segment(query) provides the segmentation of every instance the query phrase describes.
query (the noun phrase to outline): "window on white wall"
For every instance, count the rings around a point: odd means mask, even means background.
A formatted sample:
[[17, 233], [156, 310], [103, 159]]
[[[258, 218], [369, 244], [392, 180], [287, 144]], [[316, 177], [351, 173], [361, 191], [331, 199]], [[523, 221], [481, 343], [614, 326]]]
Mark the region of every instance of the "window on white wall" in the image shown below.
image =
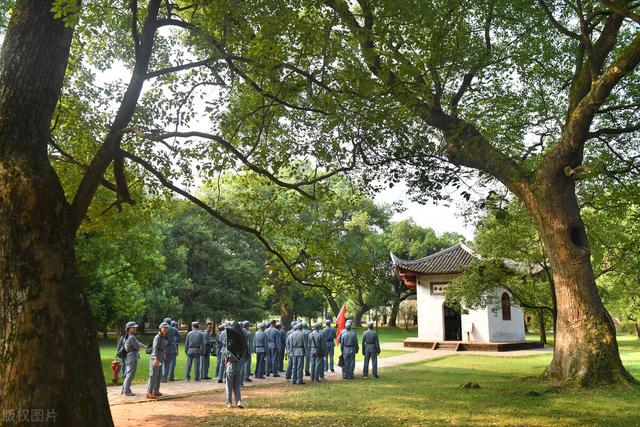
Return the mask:
[[431, 282], [430, 287], [431, 295], [443, 295], [445, 289], [449, 282]]
[[508, 293], [505, 291], [502, 295], [501, 300], [502, 316], [502, 320], [511, 320], [511, 308], [510, 297]]

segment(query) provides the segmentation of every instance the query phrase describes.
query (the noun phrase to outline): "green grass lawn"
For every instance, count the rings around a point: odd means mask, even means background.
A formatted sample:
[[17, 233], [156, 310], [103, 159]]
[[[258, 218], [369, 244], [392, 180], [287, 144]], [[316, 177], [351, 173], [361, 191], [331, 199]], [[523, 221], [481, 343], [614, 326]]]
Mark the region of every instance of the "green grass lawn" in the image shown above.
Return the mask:
[[[245, 410], [221, 411], [209, 420], [210, 424], [236, 426], [279, 425], [319, 425], [328, 426], [359, 425], [383, 426], [392, 425], [549, 426], [553, 425], [574, 426], [640, 426], [640, 387], [631, 388], [611, 387], [586, 390], [558, 390], [537, 378], [551, 360], [551, 354], [518, 358], [459, 355], [384, 370], [379, 380], [361, 379], [300, 386], [285, 385], [286, 395], [278, 399], [249, 399]], [[621, 355], [625, 365], [636, 378], [640, 378], [640, 341], [631, 336], [621, 336], [619, 340]], [[460, 389], [461, 384], [474, 381], [480, 385], [480, 389]]]
[[[111, 379], [112, 375], [111, 364], [115, 357], [115, 352], [116, 340], [110, 339], [102, 339], [100, 349], [103, 370], [107, 384], [111, 384]], [[380, 328], [379, 333], [381, 342], [402, 342], [407, 336], [417, 336], [417, 329], [410, 329], [406, 332], [404, 329], [384, 328]], [[149, 372], [149, 356], [141, 351], [141, 358], [139, 361], [134, 384], [143, 383], [148, 382]], [[177, 358], [176, 373], [176, 379], [183, 379], [185, 374], [186, 364], [186, 357], [180, 346], [181, 351]], [[381, 353], [380, 358], [395, 356], [406, 353], [406, 351], [398, 350], [385, 350]], [[210, 375], [212, 377], [215, 369], [216, 358], [212, 356], [211, 361]], [[139, 339], [143, 344], [147, 344], [152, 341], [152, 336], [145, 336]], [[360, 361], [364, 359], [360, 352], [355, 360]], [[336, 349], [335, 356], [335, 364], [337, 360], [340, 351]], [[359, 339], [361, 339], [363, 330], [357, 330]], [[255, 354], [253, 354], [253, 362], [252, 369], [255, 369]], [[121, 385], [122, 379], [119, 380]]]

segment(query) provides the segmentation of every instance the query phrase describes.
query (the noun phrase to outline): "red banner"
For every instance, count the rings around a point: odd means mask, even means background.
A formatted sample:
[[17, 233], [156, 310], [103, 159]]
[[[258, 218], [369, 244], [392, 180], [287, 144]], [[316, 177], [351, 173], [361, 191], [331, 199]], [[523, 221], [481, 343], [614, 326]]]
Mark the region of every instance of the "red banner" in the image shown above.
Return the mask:
[[345, 324], [346, 308], [346, 303], [345, 303], [340, 310], [337, 317], [336, 322], [336, 329], [337, 327], [336, 336], [336, 344], [339, 344], [339, 338], [340, 334], [344, 328]]

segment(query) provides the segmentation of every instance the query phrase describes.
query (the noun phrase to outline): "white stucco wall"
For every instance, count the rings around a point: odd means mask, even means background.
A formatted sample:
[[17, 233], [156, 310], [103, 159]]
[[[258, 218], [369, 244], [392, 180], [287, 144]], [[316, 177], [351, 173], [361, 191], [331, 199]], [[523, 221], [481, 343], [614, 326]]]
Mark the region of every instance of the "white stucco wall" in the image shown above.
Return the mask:
[[[491, 342], [516, 342], [525, 340], [524, 327], [524, 316], [522, 310], [515, 306], [511, 305], [511, 320], [502, 320], [501, 306], [499, 302], [493, 311], [493, 307], [487, 307], [487, 311], [489, 323], [490, 339]], [[505, 291], [505, 289], [498, 286], [494, 291], [498, 302]]]
[[[497, 310], [494, 314], [491, 306], [483, 309], [471, 310], [461, 315], [462, 327], [462, 341], [499, 342], [524, 341], [524, 333], [523, 312], [517, 307], [511, 305], [511, 320], [502, 320], [500, 306], [498, 303]], [[444, 341], [444, 314], [443, 310], [444, 296], [440, 295], [431, 295], [430, 284], [436, 282], [447, 282], [453, 279], [457, 275], [440, 275], [436, 276], [419, 276], [416, 290], [417, 300], [418, 332], [418, 339], [426, 341]], [[495, 290], [498, 300], [505, 290], [499, 287]]]

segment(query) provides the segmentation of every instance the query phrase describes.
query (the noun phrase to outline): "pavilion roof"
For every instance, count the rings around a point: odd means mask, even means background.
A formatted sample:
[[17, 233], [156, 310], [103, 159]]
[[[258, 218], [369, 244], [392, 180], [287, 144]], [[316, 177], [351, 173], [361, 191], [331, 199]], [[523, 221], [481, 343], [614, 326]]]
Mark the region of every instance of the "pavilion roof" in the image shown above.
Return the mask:
[[479, 258], [472, 250], [463, 243], [459, 244], [431, 255], [415, 260], [405, 260], [397, 257], [391, 252], [391, 257], [394, 265], [403, 269], [418, 273], [427, 275], [444, 274], [462, 273], [470, 263]]
[[[466, 267], [482, 258], [462, 242], [451, 247], [431, 255], [415, 260], [409, 260], [401, 259], [391, 252], [391, 256], [394, 266], [406, 272], [410, 272], [425, 275], [448, 274], [456, 274], [463, 273]], [[502, 264], [507, 271], [518, 274], [531, 274], [536, 275], [542, 272], [542, 268], [538, 265], [529, 266], [523, 263], [507, 259], [503, 259]]]

